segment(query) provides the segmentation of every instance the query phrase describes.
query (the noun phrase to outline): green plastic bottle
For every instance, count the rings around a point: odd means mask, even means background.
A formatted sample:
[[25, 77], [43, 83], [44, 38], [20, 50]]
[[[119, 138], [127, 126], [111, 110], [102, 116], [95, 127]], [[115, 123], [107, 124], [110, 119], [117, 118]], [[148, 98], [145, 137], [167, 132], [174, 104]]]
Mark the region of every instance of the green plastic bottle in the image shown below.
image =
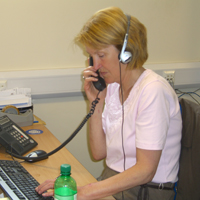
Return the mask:
[[77, 188], [75, 180], [70, 176], [71, 174], [71, 166], [68, 164], [62, 164], [60, 168], [60, 175], [56, 180], [54, 184], [54, 199], [57, 200], [77, 200]]

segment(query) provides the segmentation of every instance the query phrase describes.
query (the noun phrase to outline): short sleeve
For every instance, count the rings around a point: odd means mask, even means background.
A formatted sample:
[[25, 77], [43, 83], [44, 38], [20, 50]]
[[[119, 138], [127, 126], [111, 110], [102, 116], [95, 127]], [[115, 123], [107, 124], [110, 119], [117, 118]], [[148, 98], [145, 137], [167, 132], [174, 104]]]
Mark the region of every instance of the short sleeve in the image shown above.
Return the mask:
[[164, 86], [166, 85], [159, 81], [155, 81], [150, 83], [144, 87], [140, 97], [140, 99], [138, 107], [138, 114], [136, 120], [136, 147], [139, 148], [151, 150], [159, 150], [163, 149], [166, 141], [167, 133], [169, 127], [170, 115], [169, 101], [170, 95], [168, 95], [168, 87]]

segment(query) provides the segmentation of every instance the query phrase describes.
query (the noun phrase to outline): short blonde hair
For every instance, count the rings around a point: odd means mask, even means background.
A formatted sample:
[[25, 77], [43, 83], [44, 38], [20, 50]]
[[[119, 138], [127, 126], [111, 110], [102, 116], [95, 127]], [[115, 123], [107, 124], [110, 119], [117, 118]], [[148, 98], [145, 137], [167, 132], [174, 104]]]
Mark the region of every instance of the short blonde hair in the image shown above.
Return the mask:
[[[76, 36], [75, 41], [84, 45], [89, 46], [95, 49], [101, 49], [106, 47], [109, 45], [114, 45], [120, 52], [123, 45], [124, 38], [127, 31], [128, 20], [126, 16], [120, 8], [114, 7], [108, 7], [110, 8], [103, 9], [95, 13], [86, 23], [83, 27], [78, 35]], [[137, 19], [131, 15], [128, 41], [126, 51], [132, 52], [132, 59], [128, 65], [129, 68], [136, 68], [141, 67], [148, 58], [147, 45], [147, 34], [145, 26]]]

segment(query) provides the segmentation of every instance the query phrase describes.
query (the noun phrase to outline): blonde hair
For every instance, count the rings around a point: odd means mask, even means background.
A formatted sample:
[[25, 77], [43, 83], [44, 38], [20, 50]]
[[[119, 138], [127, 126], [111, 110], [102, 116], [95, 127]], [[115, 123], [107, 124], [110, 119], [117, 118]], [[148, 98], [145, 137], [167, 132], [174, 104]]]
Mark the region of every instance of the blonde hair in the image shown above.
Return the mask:
[[[106, 47], [109, 45], [113, 45], [120, 51], [121, 51], [124, 39], [127, 29], [128, 22], [126, 16], [120, 8], [114, 7], [108, 7], [110, 8], [103, 9], [95, 13], [86, 23], [81, 30], [80, 33], [76, 36], [75, 41], [84, 45], [89, 46], [95, 49], [101, 49]], [[128, 65], [129, 68], [136, 68], [141, 67], [148, 58], [147, 45], [147, 35], [145, 26], [141, 23], [135, 17], [131, 16], [128, 40], [126, 51], [132, 52], [132, 59]]]

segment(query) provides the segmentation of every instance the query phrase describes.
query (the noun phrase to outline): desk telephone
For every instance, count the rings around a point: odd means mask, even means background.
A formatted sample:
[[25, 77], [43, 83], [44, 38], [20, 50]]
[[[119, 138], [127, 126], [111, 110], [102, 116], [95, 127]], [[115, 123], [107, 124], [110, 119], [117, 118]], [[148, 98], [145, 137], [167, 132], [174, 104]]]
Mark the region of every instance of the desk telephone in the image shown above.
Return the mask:
[[36, 146], [37, 146], [38, 143], [33, 139], [6, 115], [5, 115], [1, 117], [0, 118], [0, 144], [4, 146], [5, 147], [7, 152], [12, 153], [19, 155], [23, 155], [24, 154]]

